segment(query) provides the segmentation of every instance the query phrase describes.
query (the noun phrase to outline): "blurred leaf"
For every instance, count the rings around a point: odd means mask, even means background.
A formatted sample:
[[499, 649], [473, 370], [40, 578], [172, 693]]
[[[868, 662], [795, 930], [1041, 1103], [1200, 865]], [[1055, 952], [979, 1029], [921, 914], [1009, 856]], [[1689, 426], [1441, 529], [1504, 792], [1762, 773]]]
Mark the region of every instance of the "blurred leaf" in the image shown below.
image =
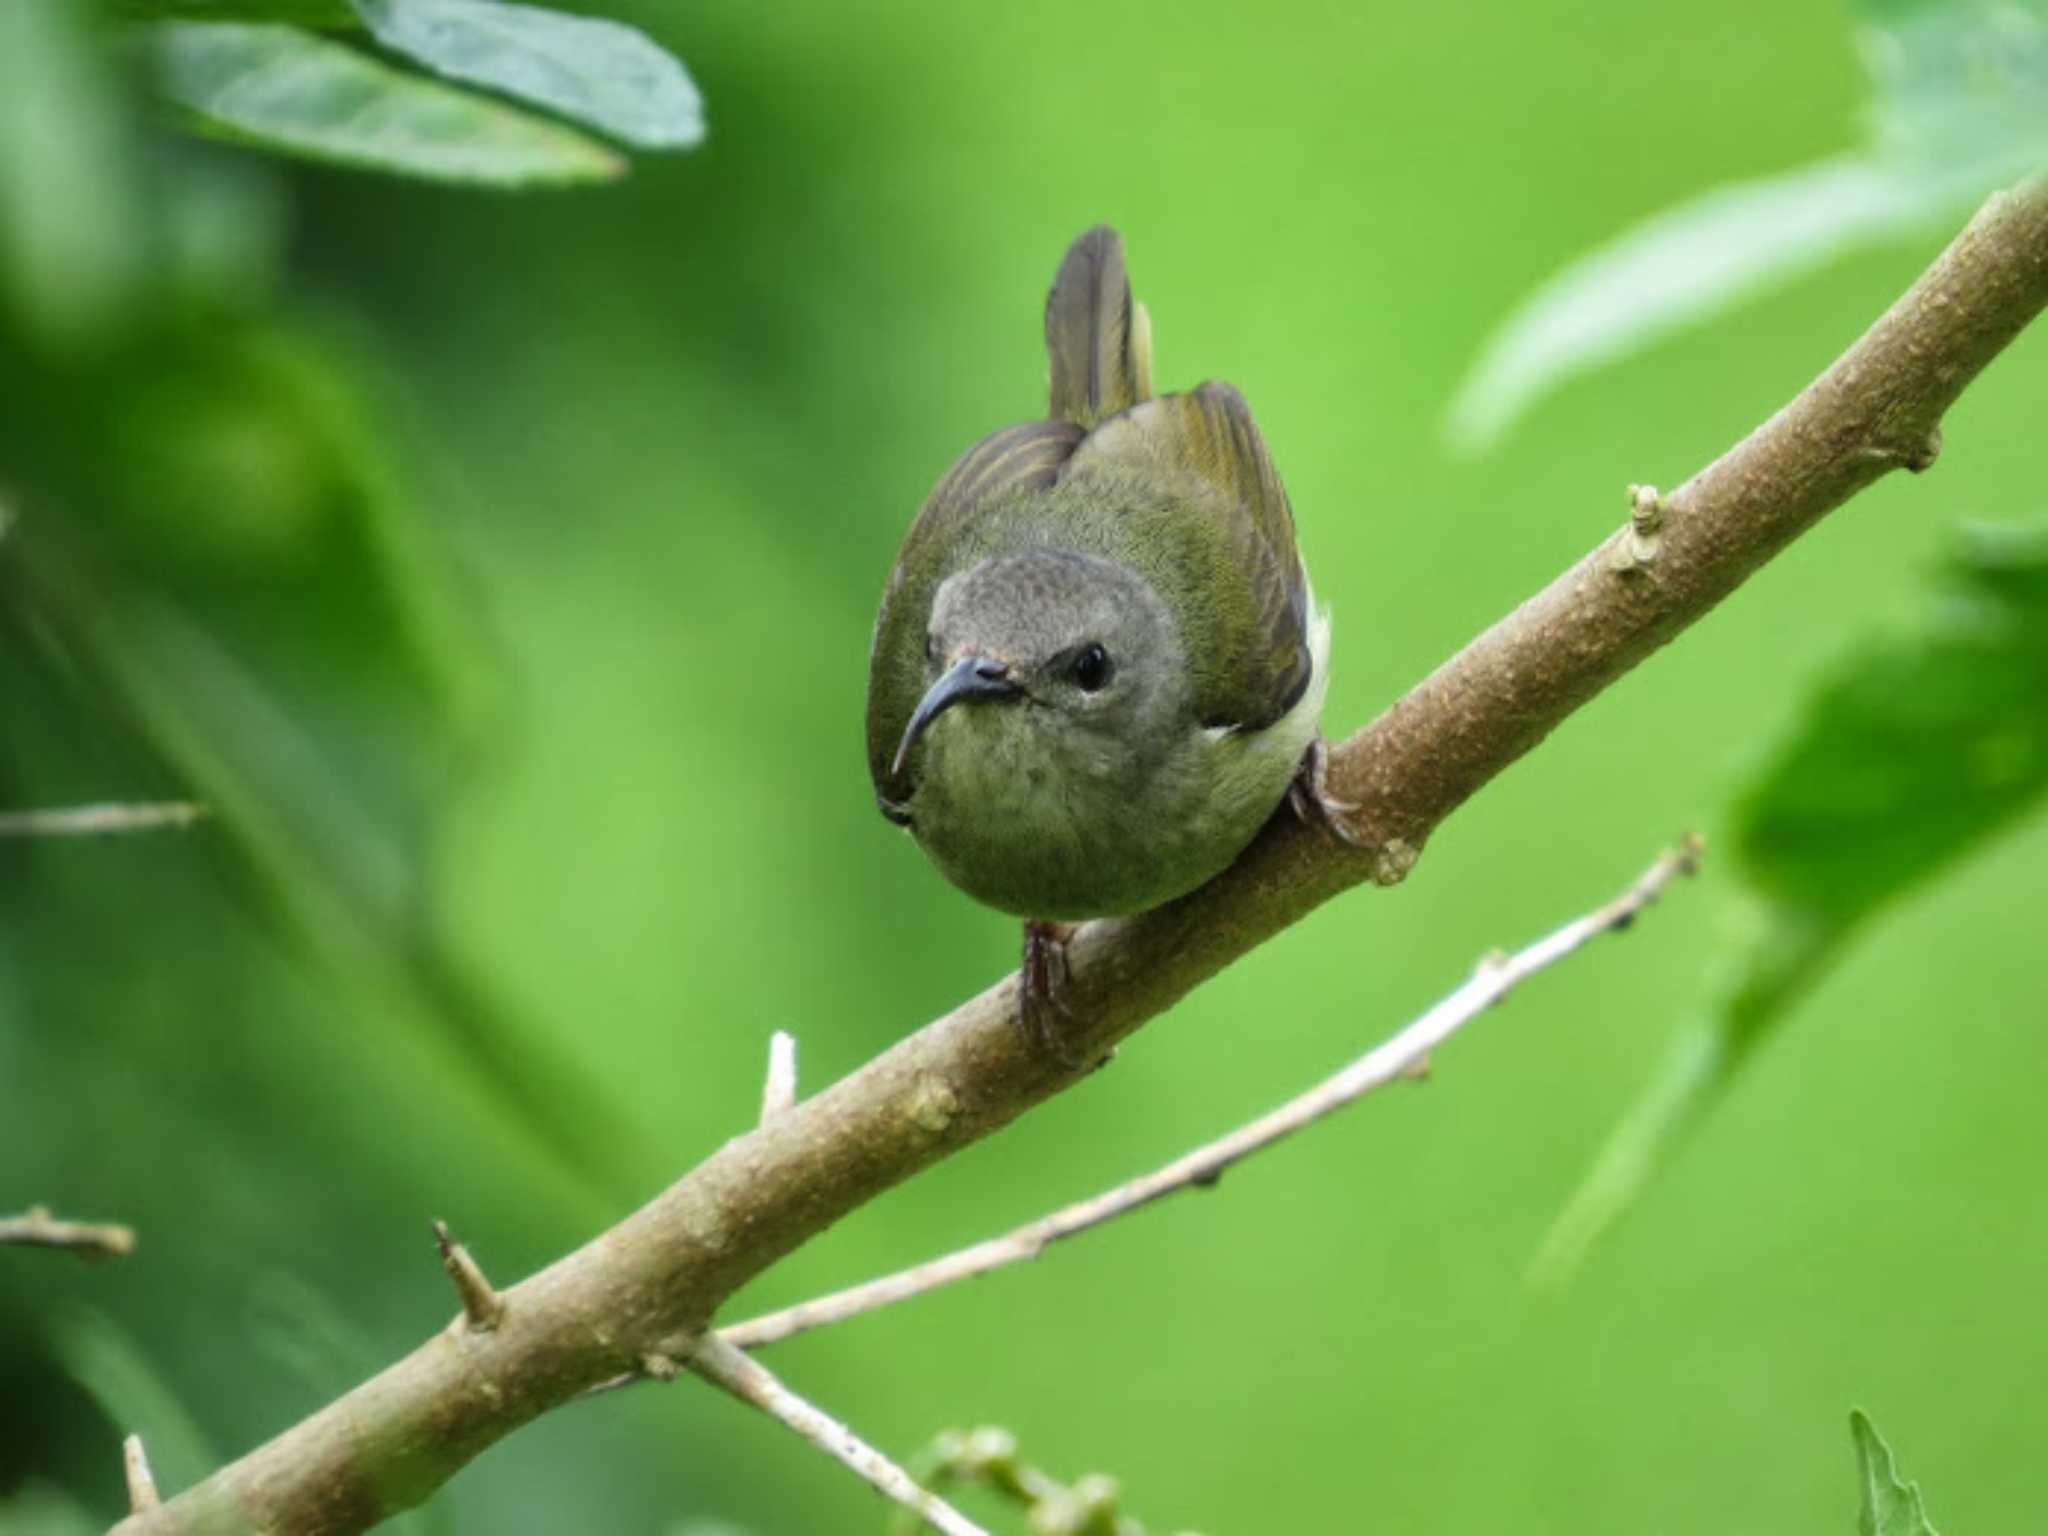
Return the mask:
[[[1031, 1532], [1052, 1536], [1145, 1536], [1149, 1528], [1119, 1510], [1123, 1492], [1117, 1479], [1101, 1473], [1087, 1473], [1065, 1485], [1040, 1468], [1022, 1460], [1016, 1433], [999, 1426], [982, 1426], [968, 1431], [943, 1430], [911, 1459], [905, 1469], [915, 1483], [936, 1494], [945, 1494], [952, 1483], [978, 1484], [1021, 1511]], [[899, 1505], [886, 1512], [887, 1536], [916, 1536], [929, 1527], [916, 1511]]]
[[229, 153], [182, 138], [163, 136], [153, 146], [151, 169], [160, 192], [166, 285], [186, 300], [227, 312], [251, 313], [271, 300], [286, 234], [286, 199], [275, 166], [252, 157]]
[[1862, 1498], [1858, 1522], [1859, 1536], [1937, 1536], [1926, 1515], [1918, 1486], [1899, 1481], [1892, 1451], [1862, 1410], [1851, 1410], [1850, 1425], [1858, 1459]]
[[1737, 853], [1748, 880], [1779, 906], [1843, 924], [1855, 921], [2037, 804], [2048, 787], [2048, 522], [1970, 529], [1951, 566], [1950, 581], [1934, 611], [1912, 631], [1878, 640], [1847, 661], [1809, 698], [1805, 721], [1736, 803]]
[[[273, 1271], [258, 1276], [250, 1288], [246, 1336], [255, 1355], [277, 1362], [302, 1383], [313, 1405], [332, 1402], [388, 1365], [387, 1352], [326, 1294], [295, 1274]], [[381, 1526], [399, 1536], [448, 1531], [453, 1525], [450, 1501], [438, 1498], [388, 1518]]]
[[254, 1278], [248, 1295], [246, 1335], [253, 1353], [279, 1365], [296, 1378], [315, 1404], [333, 1400], [389, 1363], [377, 1344], [325, 1294], [299, 1276], [271, 1270]]
[[1650, 1089], [1616, 1132], [1546, 1237], [1533, 1268], [1539, 1280], [1565, 1277], [1675, 1151], [1680, 1140], [1872, 914], [2048, 801], [2048, 520], [2020, 525], [1966, 528], [1938, 596], [1917, 624], [1872, 641], [1837, 665], [1808, 696], [1801, 719], [1734, 801], [1733, 854], [1748, 891], [1701, 1020], [1683, 1031]]
[[1985, 191], [2017, 161], [2038, 169], [2048, 151], [2048, 4], [2041, 0], [1860, 0], [1858, 44], [1873, 92], [1869, 117], [1875, 154], [1936, 178], [1975, 169]]
[[119, 18], [141, 21], [182, 20], [230, 22], [274, 22], [334, 29], [358, 30], [360, 25], [349, 0], [111, 0], [109, 8]]
[[1570, 264], [1531, 294], [1494, 333], [1456, 391], [1446, 414], [1445, 432], [1456, 447], [1475, 452], [1493, 444], [1531, 403], [1567, 379], [1621, 358], [1664, 335], [1825, 264], [1846, 250], [1896, 236], [1966, 205], [2005, 182], [2048, 167], [2048, 0], [1865, 0], [1859, 39], [1873, 90], [1867, 148], [1769, 178], [1718, 188], [1666, 210]]
[[1756, 899], [1735, 902], [1705, 988], [1706, 999], [1697, 1017], [1680, 1028], [1645, 1093], [1623, 1118], [1543, 1239], [1529, 1271], [1534, 1284], [1561, 1285], [1574, 1274], [1592, 1248], [1638, 1198], [1733, 1077], [1749, 1051], [1824, 973], [1848, 934], [1844, 926], [1828, 921], [1814, 922]]
[[562, 114], [640, 148], [692, 147], [704, 138], [701, 96], [679, 61], [634, 28], [612, 21], [487, 0], [355, 0], [356, 7], [378, 41], [450, 78], [481, 85]]
[[69, 1375], [98, 1402], [109, 1420], [124, 1434], [141, 1434], [158, 1484], [166, 1495], [197, 1482], [219, 1463], [196, 1419], [162, 1377], [141, 1345], [111, 1317], [77, 1305], [53, 1328], [53, 1351]]
[[9, 1536], [102, 1536], [106, 1524], [73, 1495], [44, 1483], [32, 1482], [0, 1501], [0, 1531]]
[[0, 317], [11, 309], [34, 334], [63, 342], [105, 328], [138, 281], [144, 246], [133, 215], [138, 190], [125, 162], [120, 103], [74, 0], [6, 0], [0, 7]]
[[1722, 187], [1653, 217], [1567, 267], [1536, 290], [1494, 334], [1450, 405], [1445, 429], [1456, 446], [1474, 452], [1493, 444], [1533, 401], [1571, 377], [1609, 364], [1684, 324], [1710, 316], [1860, 244], [1911, 228], [1950, 205], [1954, 189], [1939, 190], [1856, 155], [1821, 162], [1782, 176]]
[[437, 1030], [478, 1084], [571, 1169], [606, 1180], [638, 1152], [585, 1078], [527, 1039], [507, 1017], [492, 985], [451, 951], [439, 929], [432, 886], [439, 815], [470, 762], [491, 705], [496, 668], [419, 506], [423, 501], [339, 339], [213, 316], [151, 334], [148, 348], [73, 378], [53, 377], [0, 421], [0, 462], [22, 477], [23, 517], [0, 574], [0, 646], [19, 633], [37, 670], [63, 673], [64, 719], [91, 721], [95, 734], [147, 745], [152, 779], [205, 802], [213, 813], [205, 838], [231, 891], [295, 950], [367, 985], [378, 1010]]
[[345, 165], [430, 179], [510, 187], [612, 179], [626, 168], [620, 155], [582, 133], [494, 101], [397, 70], [342, 43], [285, 26], [166, 21], [143, 29], [162, 91], [191, 114], [191, 126], [215, 136]]

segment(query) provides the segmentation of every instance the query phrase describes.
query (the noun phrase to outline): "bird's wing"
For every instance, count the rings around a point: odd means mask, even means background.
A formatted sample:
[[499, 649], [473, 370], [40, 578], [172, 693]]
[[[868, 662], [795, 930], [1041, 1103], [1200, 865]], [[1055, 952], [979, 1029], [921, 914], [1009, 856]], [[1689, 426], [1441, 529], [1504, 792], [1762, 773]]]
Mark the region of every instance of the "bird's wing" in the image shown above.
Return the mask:
[[967, 450], [933, 489], [909, 531], [883, 597], [872, 641], [866, 731], [871, 778], [885, 809], [909, 797], [909, 783], [891, 783], [889, 769], [902, 734], [925, 688], [925, 630], [938, 586], [954, 572], [978, 557], [992, 529], [991, 509], [1015, 505], [1018, 499], [1049, 488], [1083, 436], [1081, 427], [1066, 421], [1039, 421], [997, 431]]
[[1169, 545], [1179, 550], [1181, 618], [1195, 683], [1197, 712], [1205, 725], [1257, 729], [1283, 716], [1307, 688], [1313, 664], [1308, 643], [1309, 594], [1287, 497], [1244, 398], [1228, 383], [1211, 381], [1190, 392], [1149, 399], [1105, 421], [1091, 433], [1060, 472], [1062, 481], [1097, 474], [1137, 487], [1178, 485], [1182, 492], [1144, 513], [1154, 498], [1132, 498], [1134, 514], [1179, 521], [1140, 541], [1146, 549]]
[[1049, 416], [1087, 428], [1152, 396], [1149, 322], [1143, 307], [1133, 301], [1120, 238], [1109, 226], [1097, 225], [1077, 238], [1064, 256], [1047, 299], [1045, 326], [1050, 373]]

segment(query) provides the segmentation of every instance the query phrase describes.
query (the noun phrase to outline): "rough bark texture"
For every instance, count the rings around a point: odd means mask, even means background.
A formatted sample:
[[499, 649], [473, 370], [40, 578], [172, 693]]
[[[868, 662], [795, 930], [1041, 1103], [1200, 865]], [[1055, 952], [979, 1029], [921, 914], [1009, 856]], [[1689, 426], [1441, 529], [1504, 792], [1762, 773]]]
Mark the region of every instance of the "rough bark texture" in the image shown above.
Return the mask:
[[[1373, 849], [1344, 848], [1324, 833], [1279, 816], [1229, 872], [1190, 898], [1139, 918], [1083, 926], [1072, 944], [1068, 1039], [1089, 1060], [1214, 973], [1334, 894], [1370, 879], [1397, 879], [1438, 822], [1589, 698], [1706, 611], [1813, 522], [1888, 470], [1931, 463], [1942, 414], [1980, 369], [2048, 303], [2048, 183], [1995, 197], [1916, 285], [1831, 368], [1762, 427], [1465, 648], [1380, 718], [1332, 751], [1331, 791], [1361, 807], [1356, 823]], [[199, 1531], [354, 1532], [423, 1499], [486, 1446], [533, 1417], [626, 1370], [670, 1375], [723, 1300], [744, 1282], [842, 1215], [938, 1159], [998, 1128], [1078, 1076], [1026, 1047], [1015, 1022], [1015, 981], [1007, 978], [827, 1090], [731, 1142], [612, 1230], [503, 1294], [503, 1318], [488, 1332], [456, 1322], [374, 1379], [171, 1501], [121, 1522], [120, 1536]]]

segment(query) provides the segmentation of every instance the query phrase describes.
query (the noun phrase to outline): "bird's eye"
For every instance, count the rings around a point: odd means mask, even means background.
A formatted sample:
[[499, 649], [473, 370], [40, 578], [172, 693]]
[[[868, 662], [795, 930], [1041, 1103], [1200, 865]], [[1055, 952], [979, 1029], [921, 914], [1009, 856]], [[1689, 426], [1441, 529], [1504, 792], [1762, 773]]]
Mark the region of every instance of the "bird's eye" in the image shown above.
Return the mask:
[[1089, 644], [1078, 653], [1071, 666], [1070, 674], [1079, 688], [1088, 693], [1099, 692], [1108, 682], [1113, 670], [1109, 656], [1101, 644]]

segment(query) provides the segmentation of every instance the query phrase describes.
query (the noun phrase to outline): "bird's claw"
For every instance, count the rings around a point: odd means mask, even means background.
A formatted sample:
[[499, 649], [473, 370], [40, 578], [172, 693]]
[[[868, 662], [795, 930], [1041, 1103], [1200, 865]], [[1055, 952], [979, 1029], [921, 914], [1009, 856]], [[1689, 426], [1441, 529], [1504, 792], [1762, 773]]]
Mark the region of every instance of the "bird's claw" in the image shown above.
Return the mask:
[[1328, 788], [1329, 747], [1319, 734], [1305, 751], [1288, 790], [1288, 802], [1298, 820], [1305, 825], [1318, 827], [1351, 847], [1368, 849], [1374, 846], [1350, 825], [1349, 818], [1361, 809], [1361, 805], [1332, 796]]
[[1028, 1043], [1071, 1071], [1084, 1064], [1063, 1039], [1057, 1021], [1075, 1017], [1058, 998], [1069, 977], [1066, 945], [1073, 932], [1072, 925], [1028, 919], [1023, 926], [1023, 945], [1019, 984], [1018, 1021]]

